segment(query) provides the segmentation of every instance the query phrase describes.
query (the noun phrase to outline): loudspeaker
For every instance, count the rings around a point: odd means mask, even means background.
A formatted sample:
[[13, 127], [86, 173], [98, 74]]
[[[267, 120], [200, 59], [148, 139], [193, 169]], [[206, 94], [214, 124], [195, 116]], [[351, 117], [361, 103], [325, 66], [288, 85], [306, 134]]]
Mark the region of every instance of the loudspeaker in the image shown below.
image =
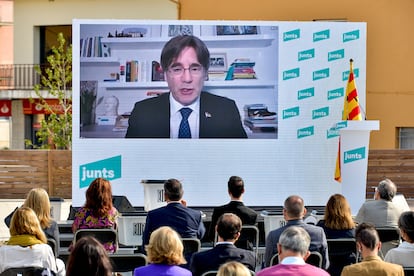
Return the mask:
[[113, 196], [113, 204], [116, 209], [121, 213], [131, 212], [135, 212], [136, 211], [135, 209], [129, 201], [126, 196]]

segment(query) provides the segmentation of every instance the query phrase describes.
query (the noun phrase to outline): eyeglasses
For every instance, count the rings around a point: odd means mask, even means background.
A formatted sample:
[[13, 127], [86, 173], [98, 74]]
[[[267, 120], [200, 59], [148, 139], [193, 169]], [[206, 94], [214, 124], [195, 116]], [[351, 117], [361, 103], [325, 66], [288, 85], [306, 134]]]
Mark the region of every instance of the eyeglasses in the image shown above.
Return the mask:
[[168, 72], [174, 76], [182, 76], [187, 69], [191, 75], [194, 76], [199, 76], [201, 75], [203, 71], [203, 67], [201, 65], [197, 65], [197, 64], [195, 65], [191, 65], [190, 67], [186, 68], [185, 68], [182, 66], [174, 66], [169, 68]]

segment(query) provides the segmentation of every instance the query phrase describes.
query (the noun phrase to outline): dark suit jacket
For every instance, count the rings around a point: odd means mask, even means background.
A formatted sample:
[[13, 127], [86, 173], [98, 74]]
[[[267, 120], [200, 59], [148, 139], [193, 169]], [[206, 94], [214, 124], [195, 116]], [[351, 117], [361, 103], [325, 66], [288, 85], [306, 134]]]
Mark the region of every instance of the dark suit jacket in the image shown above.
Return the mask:
[[[235, 103], [233, 100], [223, 97], [211, 94], [207, 92], [202, 92], [200, 96], [200, 121], [199, 138], [248, 138], [242, 126], [239, 112]], [[129, 119], [129, 126], [126, 134], [126, 138], [170, 138], [170, 112], [169, 93], [165, 93], [157, 97], [144, 100], [136, 103]]]
[[240, 217], [243, 225], [255, 225], [257, 218], [257, 212], [252, 209], [244, 205], [244, 203], [240, 201], [230, 201], [228, 204], [217, 207], [213, 209], [213, 211], [210, 228], [209, 229], [209, 236], [210, 240], [214, 240], [215, 232], [215, 226], [217, 223], [218, 219], [222, 214], [227, 213], [231, 213], [235, 214]]
[[176, 231], [184, 238], [197, 238], [201, 239], [205, 233], [205, 229], [204, 225], [202, 221], [201, 212], [184, 206], [180, 203], [173, 202], [168, 204], [166, 206], [162, 207], [149, 211], [146, 218], [146, 222], [143, 234], [143, 245], [148, 245], [150, 236], [153, 231], [162, 226], [170, 226]]
[[218, 270], [219, 266], [224, 263], [230, 261], [236, 261], [241, 263], [247, 266], [251, 270], [255, 271], [255, 257], [254, 252], [238, 248], [232, 244], [226, 244], [218, 244], [213, 248], [209, 250], [203, 251], [193, 254], [190, 266], [193, 276], [198, 276], [207, 271], [212, 270]]
[[324, 231], [322, 227], [304, 223], [305, 222], [301, 219], [297, 220], [289, 220], [285, 226], [281, 227], [270, 232], [266, 238], [265, 260], [265, 267], [270, 266], [270, 261], [273, 255], [277, 253], [277, 245], [280, 236], [283, 231], [287, 228], [294, 225], [297, 226], [302, 227], [309, 233], [311, 240], [309, 251], [317, 251], [322, 254], [323, 259], [322, 264], [322, 268], [327, 269], [329, 266], [329, 259], [327, 243], [326, 236]]

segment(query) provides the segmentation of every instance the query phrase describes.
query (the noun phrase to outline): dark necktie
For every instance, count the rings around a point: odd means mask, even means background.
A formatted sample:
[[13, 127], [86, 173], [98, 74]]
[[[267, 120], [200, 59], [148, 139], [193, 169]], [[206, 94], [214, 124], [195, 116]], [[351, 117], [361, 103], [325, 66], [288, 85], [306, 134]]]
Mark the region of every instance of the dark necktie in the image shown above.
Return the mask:
[[191, 138], [191, 134], [190, 127], [188, 122], [188, 118], [190, 115], [192, 111], [192, 109], [190, 108], [181, 108], [180, 111], [182, 118], [179, 128], [179, 133], [178, 138]]

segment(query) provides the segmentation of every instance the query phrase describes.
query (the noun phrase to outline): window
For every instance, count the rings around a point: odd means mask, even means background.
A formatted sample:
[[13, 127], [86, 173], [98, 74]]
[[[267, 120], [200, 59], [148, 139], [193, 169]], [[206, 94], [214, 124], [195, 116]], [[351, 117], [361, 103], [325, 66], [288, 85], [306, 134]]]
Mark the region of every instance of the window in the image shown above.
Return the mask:
[[398, 128], [398, 134], [399, 149], [414, 149], [414, 127], [400, 127], [402, 128]]
[[46, 63], [46, 60], [47, 56], [51, 54], [51, 50], [52, 46], [57, 46], [58, 42], [57, 41], [57, 37], [58, 33], [63, 33], [65, 38], [71, 45], [72, 41], [72, 26], [70, 25], [59, 25], [57, 26], [41, 26], [40, 29], [40, 62], [41, 64]]

